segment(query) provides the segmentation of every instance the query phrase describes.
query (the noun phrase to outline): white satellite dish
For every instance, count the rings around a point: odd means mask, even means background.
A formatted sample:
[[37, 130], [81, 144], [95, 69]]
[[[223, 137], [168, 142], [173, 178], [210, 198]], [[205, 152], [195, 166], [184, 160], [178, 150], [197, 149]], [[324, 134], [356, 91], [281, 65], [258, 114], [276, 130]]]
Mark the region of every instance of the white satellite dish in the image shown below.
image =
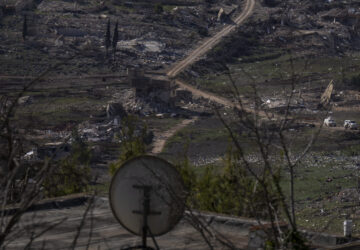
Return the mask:
[[160, 158], [152, 156], [140, 156], [125, 162], [116, 172], [111, 181], [109, 196], [110, 204], [113, 214], [122, 226], [130, 232], [143, 237], [143, 247], [146, 247], [146, 237], [151, 236], [156, 244], [153, 237], [164, 234], [171, 230], [179, 221], [184, 213], [185, 189], [181, 177], [175, 168], [168, 162]]

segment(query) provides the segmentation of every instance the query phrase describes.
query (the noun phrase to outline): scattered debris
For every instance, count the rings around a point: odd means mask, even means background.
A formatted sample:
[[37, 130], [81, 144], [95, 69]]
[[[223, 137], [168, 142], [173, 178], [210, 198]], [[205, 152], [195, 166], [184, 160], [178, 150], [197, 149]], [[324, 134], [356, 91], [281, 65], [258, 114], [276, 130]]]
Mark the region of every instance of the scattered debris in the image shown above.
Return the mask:
[[322, 95], [321, 98], [320, 105], [321, 103], [322, 107], [326, 107], [329, 103], [330, 102], [334, 87], [333, 80], [331, 80], [328, 86]]
[[355, 188], [347, 188], [349, 189], [344, 189], [339, 192], [335, 198], [341, 202], [359, 202], [359, 191]]
[[23, 96], [18, 99], [18, 104], [21, 105], [31, 104], [33, 101], [33, 97], [29, 96]]
[[37, 158], [36, 150], [32, 150], [28, 152], [22, 157], [26, 160], [31, 160]]

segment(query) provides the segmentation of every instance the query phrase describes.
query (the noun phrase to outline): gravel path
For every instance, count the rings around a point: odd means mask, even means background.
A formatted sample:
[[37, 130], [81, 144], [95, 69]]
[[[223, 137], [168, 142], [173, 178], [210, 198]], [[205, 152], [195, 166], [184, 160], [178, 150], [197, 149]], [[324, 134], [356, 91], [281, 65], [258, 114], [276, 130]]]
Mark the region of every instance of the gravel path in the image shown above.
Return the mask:
[[168, 130], [164, 132], [163, 131], [159, 131], [155, 132], [153, 147], [151, 154], [157, 154], [161, 153], [164, 147], [167, 140], [174, 135], [175, 135], [175, 133], [188, 125], [194, 122], [198, 119], [198, 117], [194, 117], [191, 119], [187, 119], [182, 121], [182, 122]]

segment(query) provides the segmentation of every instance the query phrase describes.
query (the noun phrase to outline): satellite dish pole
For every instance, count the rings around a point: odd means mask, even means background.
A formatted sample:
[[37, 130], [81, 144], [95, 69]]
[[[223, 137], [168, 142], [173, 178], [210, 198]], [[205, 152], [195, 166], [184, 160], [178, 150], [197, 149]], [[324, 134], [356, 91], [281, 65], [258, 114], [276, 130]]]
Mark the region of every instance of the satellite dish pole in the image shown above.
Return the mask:
[[150, 209], [150, 193], [152, 189], [152, 186], [146, 185], [133, 185], [133, 188], [138, 189], [142, 189], [143, 191], [143, 211], [135, 210], [133, 210], [133, 213], [143, 215], [142, 236], [142, 246], [139, 247], [142, 249], [154, 249], [150, 247], [147, 247], [147, 234], [149, 233], [152, 239], [157, 250], [159, 250], [159, 247], [153, 235], [150, 230], [149, 226], [148, 225], [148, 216], [153, 215], [160, 215], [161, 213], [162, 212], [152, 211]]
[[134, 246], [121, 249], [128, 250], [138, 249], [155, 250], [147, 245], [147, 237], [151, 237], [156, 250], [160, 249], [154, 237], [159, 236], [171, 231], [181, 219], [184, 213], [185, 207], [183, 202], [186, 198], [186, 193], [184, 185], [179, 172], [168, 162], [160, 158], [152, 156], [139, 156], [127, 161], [120, 166], [114, 175], [112, 179], [109, 191], [109, 200], [111, 209], [115, 217], [121, 225], [131, 233], [140, 236], [142, 240], [141, 244]]

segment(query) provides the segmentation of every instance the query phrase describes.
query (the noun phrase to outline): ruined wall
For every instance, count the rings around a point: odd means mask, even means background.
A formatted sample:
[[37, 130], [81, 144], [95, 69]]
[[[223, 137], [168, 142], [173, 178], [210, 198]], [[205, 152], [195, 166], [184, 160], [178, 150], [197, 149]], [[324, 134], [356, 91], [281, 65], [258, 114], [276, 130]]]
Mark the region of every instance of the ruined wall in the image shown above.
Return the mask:
[[164, 75], [145, 75], [144, 71], [136, 69], [128, 70], [128, 82], [135, 91], [135, 97], [145, 99], [150, 102], [161, 102], [165, 103], [170, 106], [174, 106], [174, 96], [175, 90], [174, 92], [175, 85]]

